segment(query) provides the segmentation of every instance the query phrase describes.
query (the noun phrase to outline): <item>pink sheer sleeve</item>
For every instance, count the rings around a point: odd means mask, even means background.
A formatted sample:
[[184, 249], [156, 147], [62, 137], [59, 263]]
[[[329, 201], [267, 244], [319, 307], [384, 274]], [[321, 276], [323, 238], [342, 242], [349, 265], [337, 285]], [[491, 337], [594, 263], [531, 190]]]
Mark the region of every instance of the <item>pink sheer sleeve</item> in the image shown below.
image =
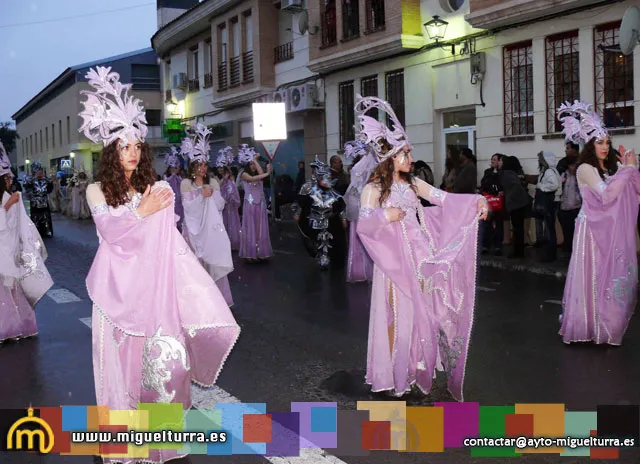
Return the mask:
[[578, 181], [580, 185], [589, 187], [599, 198], [605, 206], [614, 203], [619, 197], [622, 191], [631, 183], [634, 187], [636, 192], [640, 195], [640, 173], [635, 167], [629, 166], [624, 166], [614, 175], [609, 183], [604, 182], [594, 167], [583, 163], [578, 169], [577, 173]]
[[143, 238], [141, 234], [136, 233], [145, 220], [138, 216], [132, 211], [123, 206], [117, 209], [112, 212], [108, 205], [99, 185], [97, 184], [91, 184], [87, 189], [87, 200], [100, 238], [111, 244], [121, 244], [126, 241], [128, 247], [134, 247], [141, 242]]

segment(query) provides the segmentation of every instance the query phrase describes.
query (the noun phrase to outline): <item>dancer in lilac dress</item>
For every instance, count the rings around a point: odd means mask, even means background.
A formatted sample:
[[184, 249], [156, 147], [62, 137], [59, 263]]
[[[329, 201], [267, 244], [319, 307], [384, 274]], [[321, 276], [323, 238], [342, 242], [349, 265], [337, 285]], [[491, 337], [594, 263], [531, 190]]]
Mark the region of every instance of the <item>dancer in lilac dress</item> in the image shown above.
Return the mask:
[[10, 161], [1, 142], [0, 143], [0, 343], [8, 339], [19, 339], [34, 336], [38, 333], [34, 308], [43, 295], [50, 289], [53, 283], [44, 263], [47, 257], [46, 248], [35, 226], [27, 215], [20, 192], [11, 193], [13, 178]]
[[229, 283], [228, 276], [234, 268], [229, 238], [225, 229], [222, 217], [222, 211], [226, 203], [220, 193], [220, 187], [217, 180], [208, 174], [209, 148], [208, 136], [212, 133], [205, 126], [198, 124], [193, 139], [188, 137], [182, 141], [181, 152], [189, 158], [189, 178], [182, 181], [180, 189], [184, 208], [184, 214], [183, 235], [206, 270], [216, 283], [229, 306], [234, 305]]
[[349, 223], [349, 246], [347, 260], [347, 282], [354, 282], [371, 281], [373, 277], [373, 263], [357, 233], [358, 220], [362, 190], [368, 181], [370, 175], [377, 165], [375, 157], [371, 156], [367, 157], [368, 149], [367, 145], [360, 141], [355, 141], [346, 143], [344, 149], [346, 157], [355, 160], [350, 173], [351, 182], [344, 196], [346, 207], [347, 219]]
[[241, 233], [241, 222], [239, 213], [240, 201], [240, 196], [230, 168], [233, 164], [235, 159], [230, 146], [223, 149], [219, 150], [219, 154], [216, 165], [217, 163], [219, 178], [221, 183], [220, 190], [222, 197], [225, 201], [225, 205], [222, 212], [224, 224], [231, 244], [231, 248], [234, 252], [240, 249]]
[[176, 226], [181, 233], [184, 220], [184, 212], [180, 190], [180, 186], [182, 182], [182, 178], [180, 175], [180, 170], [182, 163], [176, 147], [172, 145], [171, 152], [165, 155], [165, 163], [167, 166], [167, 170], [164, 176], [164, 180], [168, 182], [172, 189], [176, 198], [175, 205], [175, 213], [177, 217], [177, 221]]
[[[358, 94], [356, 101], [360, 138], [369, 145], [370, 152], [359, 163], [369, 163], [372, 157], [377, 164], [369, 181], [363, 190], [358, 225], [358, 234], [374, 262], [374, 272], [370, 316], [366, 380], [374, 392], [386, 391], [395, 396], [402, 396], [416, 386], [424, 395], [430, 392], [436, 369], [446, 372], [449, 391], [456, 400], [463, 401], [463, 384], [468, 350], [474, 315], [477, 272], [477, 250], [479, 219], [486, 219], [488, 208], [486, 200], [478, 195], [459, 195], [442, 192], [410, 174], [412, 159], [410, 146], [403, 128], [388, 103], [373, 97], [362, 98]], [[374, 108], [387, 113], [394, 125], [392, 130], [365, 114]], [[420, 198], [425, 199], [439, 208], [422, 208]]]
[[566, 142], [584, 143], [577, 172], [579, 189], [583, 200], [582, 207], [577, 219], [571, 259], [564, 292], [560, 334], [566, 344], [574, 342], [592, 342], [598, 344], [621, 345], [623, 338], [636, 305], [638, 274], [636, 247], [636, 221], [640, 199], [640, 179], [635, 152], [620, 146], [621, 156], [617, 158], [606, 130], [597, 114], [592, 112], [589, 104], [576, 101], [573, 105], [566, 103], [560, 107], [558, 117], [563, 123]]
[[[110, 410], [136, 410], [139, 403], [180, 403], [185, 410], [191, 407], [191, 381], [208, 387], [214, 384], [241, 331], [215, 283], [202, 267], [175, 226], [174, 195], [170, 186], [164, 181], [157, 182], [149, 147], [144, 141], [147, 131], [141, 101], [128, 95], [131, 86], [119, 83], [119, 75], [108, 68], [99, 67], [88, 72], [87, 80], [96, 91], [85, 91], [82, 132], [94, 143], [104, 144], [98, 174], [101, 183], [90, 184], [87, 193], [100, 244], [87, 279], [87, 289], [93, 304], [92, 322], [94, 377], [98, 405], [108, 406]], [[102, 455], [105, 463], [165, 462], [183, 456], [182, 450], [152, 449], [147, 458]]]
[[238, 152], [238, 160], [241, 164], [246, 166], [241, 176], [244, 194], [240, 249], [239, 256], [246, 259], [250, 262], [254, 262], [269, 258], [273, 255], [270, 239], [267, 207], [262, 180], [270, 176], [271, 166], [267, 165], [267, 172], [263, 172], [258, 160], [259, 156], [254, 149], [243, 144]]

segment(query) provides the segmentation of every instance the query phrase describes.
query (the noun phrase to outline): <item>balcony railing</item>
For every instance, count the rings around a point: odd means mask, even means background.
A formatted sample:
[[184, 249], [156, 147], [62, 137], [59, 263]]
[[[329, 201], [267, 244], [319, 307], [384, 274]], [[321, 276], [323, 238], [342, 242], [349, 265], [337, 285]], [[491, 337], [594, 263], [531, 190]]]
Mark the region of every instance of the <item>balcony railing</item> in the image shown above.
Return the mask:
[[253, 51], [248, 51], [243, 53], [243, 61], [242, 65], [243, 73], [243, 83], [247, 83], [253, 81], [254, 76], [253, 59]]
[[172, 101], [172, 93], [171, 89], [167, 89], [166, 91], [165, 89], [165, 101], [168, 102]]
[[230, 87], [238, 86], [240, 83], [240, 57], [238, 56], [230, 59]]
[[288, 42], [290, 43], [283, 44], [279, 46], [274, 47], [274, 64], [280, 63], [294, 58], [293, 46], [293, 42]]
[[227, 90], [228, 86], [228, 80], [227, 63], [223, 62], [218, 64], [218, 91], [223, 91]]
[[213, 77], [212, 73], [209, 72], [204, 75], [204, 87], [202, 88], [209, 88], [213, 86]]
[[336, 22], [337, 20], [335, 6], [335, 0], [333, 0], [325, 9], [322, 19], [322, 46], [326, 47], [334, 45], [337, 43], [337, 27]]
[[200, 87], [199, 83], [199, 79], [192, 79], [188, 81], [188, 92], [194, 92], [199, 91]]

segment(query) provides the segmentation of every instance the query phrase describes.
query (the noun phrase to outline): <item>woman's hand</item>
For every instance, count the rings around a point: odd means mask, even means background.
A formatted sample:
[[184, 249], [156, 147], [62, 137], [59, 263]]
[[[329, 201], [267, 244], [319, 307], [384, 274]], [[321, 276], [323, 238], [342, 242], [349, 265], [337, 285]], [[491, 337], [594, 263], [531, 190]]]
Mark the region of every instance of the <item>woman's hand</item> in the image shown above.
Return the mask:
[[4, 207], [6, 211], [8, 211], [10, 207], [19, 202], [20, 198], [20, 197], [19, 193], [15, 192], [10, 196], [10, 197]]
[[212, 196], [213, 194], [213, 189], [208, 185], [204, 185], [203, 188], [203, 198], [208, 198]]
[[406, 214], [402, 209], [398, 208], [391, 207], [385, 209], [385, 215], [390, 222], [395, 222], [403, 220], [405, 218]]
[[634, 149], [626, 150], [624, 146], [620, 144], [619, 151], [621, 155], [617, 158], [623, 165], [637, 167], [638, 165], [637, 157]]
[[479, 198], [477, 206], [479, 219], [482, 220], [487, 220], [489, 211], [488, 204], [487, 200], [484, 198]]
[[160, 188], [151, 193], [150, 192], [151, 185], [147, 185], [145, 192], [138, 208], [137, 209], [137, 213], [142, 217], [146, 217], [155, 213], [169, 206], [171, 203], [172, 190], [168, 188]]

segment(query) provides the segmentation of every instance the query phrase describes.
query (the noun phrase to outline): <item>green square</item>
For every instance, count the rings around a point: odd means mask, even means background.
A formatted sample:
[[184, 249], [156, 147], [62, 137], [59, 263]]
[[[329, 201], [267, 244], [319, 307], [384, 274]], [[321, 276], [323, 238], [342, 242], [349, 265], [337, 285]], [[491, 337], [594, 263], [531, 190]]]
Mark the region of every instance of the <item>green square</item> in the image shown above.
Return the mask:
[[[154, 432], [160, 432], [164, 430], [179, 431], [184, 431], [184, 422], [185, 412], [181, 403], [140, 403], [137, 410], [143, 410], [148, 411], [149, 417], [149, 431]], [[170, 450], [179, 450], [183, 447], [182, 443], [148, 443], [149, 450], [156, 450], [161, 449]]]
[[[498, 438], [505, 438], [505, 415], [510, 414], [515, 414], [515, 406], [480, 406], [479, 415], [479, 437]], [[515, 448], [497, 447], [473, 447], [471, 450], [471, 457], [517, 457], [522, 455], [515, 452]]]

